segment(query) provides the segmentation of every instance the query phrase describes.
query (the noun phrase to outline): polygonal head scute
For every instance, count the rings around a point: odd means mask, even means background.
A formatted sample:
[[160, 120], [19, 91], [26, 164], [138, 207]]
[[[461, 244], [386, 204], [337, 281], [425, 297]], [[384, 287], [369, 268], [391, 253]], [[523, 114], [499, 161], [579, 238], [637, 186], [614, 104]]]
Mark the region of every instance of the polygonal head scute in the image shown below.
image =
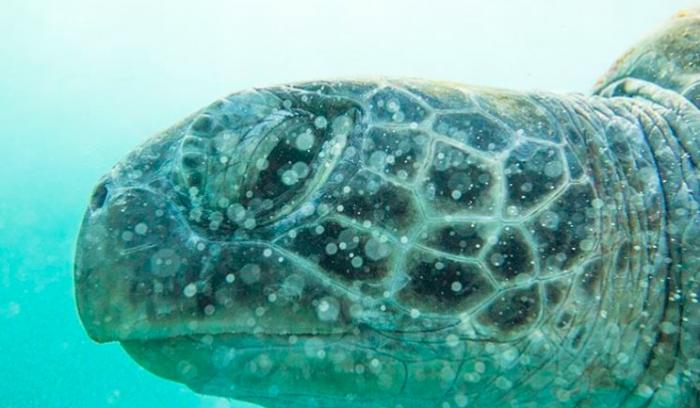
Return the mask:
[[501, 340], [505, 340], [521, 336], [538, 321], [542, 312], [542, 302], [538, 284], [523, 288], [517, 288], [505, 291], [496, 296], [485, 309], [477, 316], [477, 321], [481, 324], [485, 326], [486, 330], [491, 331], [491, 335]]
[[396, 233], [401, 232], [414, 225], [418, 213], [418, 209], [411, 191], [380, 176], [366, 169], [362, 169], [355, 174], [341, 187], [329, 192], [324, 198], [324, 202], [333, 208], [334, 212], [345, 217], [349, 217], [359, 224], [367, 224]]
[[386, 87], [377, 91], [369, 100], [369, 111], [374, 123], [420, 123], [428, 116], [429, 112], [414, 96], [396, 87]]
[[362, 147], [362, 159], [367, 166], [378, 172], [383, 173], [398, 180], [405, 181], [412, 180], [424, 161], [431, 136], [420, 130], [373, 127], [368, 130]]
[[405, 305], [434, 313], [455, 314], [466, 310], [477, 305], [491, 294], [495, 290], [478, 264], [450, 259], [419, 250], [413, 250], [409, 255], [405, 264], [404, 268], [409, 280], [399, 293], [399, 297]]
[[435, 149], [428, 172], [423, 182], [422, 189], [429, 206], [440, 212], [451, 214], [463, 213], [474, 214], [481, 214], [492, 213], [496, 207], [495, 187], [499, 176], [496, 170], [482, 158], [453, 146], [442, 143], [436, 143]]
[[436, 120], [434, 126], [434, 130], [455, 140], [485, 152], [496, 152], [501, 151], [507, 147], [513, 140], [512, 131], [485, 114], [473, 112], [475, 113], [448, 113], [439, 115]]
[[508, 203], [517, 207], [520, 212], [530, 210], [543, 202], [546, 198], [554, 193], [565, 181], [564, 164], [558, 148], [534, 142], [526, 142], [512, 151], [505, 163], [505, 172], [508, 195]]
[[361, 230], [351, 225], [344, 225], [334, 220], [325, 220], [323, 222], [298, 229], [282, 238], [278, 243], [296, 252], [306, 260], [321, 267], [331, 278], [338, 279], [345, 282], [360, 281], [378, 281], [385, 277], [389, 272], [390, 255], [396, 250], [394, 242], [389, 241], [387, 237], [377, 233], [369, 233]]
[[509, 226], [504, 226], [500, 232], [496, 242], [485, 255], [485, 263], [493, 273], [497, 280], [506, 283], [516, 280], [531, 277], [535, 273], [532, 249], [519, 229]]

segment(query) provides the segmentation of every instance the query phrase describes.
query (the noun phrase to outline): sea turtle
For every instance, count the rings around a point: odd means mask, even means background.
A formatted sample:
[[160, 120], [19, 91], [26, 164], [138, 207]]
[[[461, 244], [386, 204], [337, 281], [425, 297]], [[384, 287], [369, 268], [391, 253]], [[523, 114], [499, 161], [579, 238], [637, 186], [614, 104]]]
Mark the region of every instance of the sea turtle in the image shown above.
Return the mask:
[[97, 184], [86, 213], [78, 241], [75, 270], [77, 305], [88, 334], [98, 342], [119, 341], [134, 360], [155, 374], [186, 384], [197, 392], [256, 402], [268, 407], [381, 407], [700, 406], [700, 318], [698, 276], [700, 269], [700, 189], [698, 185], [700, 114], [700, 11], [678, 14], [669, 25], [625, 55], [599, 83], [593, 96], [508, 91], [417, 80], [320, 81], [239, 92], [219, 100], [137, 148]]

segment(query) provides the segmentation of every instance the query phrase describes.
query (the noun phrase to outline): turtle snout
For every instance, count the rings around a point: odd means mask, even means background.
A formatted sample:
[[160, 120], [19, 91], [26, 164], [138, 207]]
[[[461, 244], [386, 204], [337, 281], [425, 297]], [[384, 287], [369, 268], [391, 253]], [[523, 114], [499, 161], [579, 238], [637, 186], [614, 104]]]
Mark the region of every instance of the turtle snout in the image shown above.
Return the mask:
[[[158, 290], [153, 282], [154, 276], [163, 281], [162, 285], [175, 285], [174, 280], [189, 270], [189, 258], [183, 249], [189, 238], [189, 233], [177, 218], [170, 202], [161, 194], [146, 189], [110, 187], [109, 180], [102, 180], [95, 189], [83, 222], [77, 244], [75, 263], [75, 288], [78, 309], [85, 328], [92, 337], [100, 341], [122, 339], [140, 335], [143, 330], [144, 319], [152, 305], [152, 298]], [[182, 259], [181, 261], [165, 264], [165, 260]]]

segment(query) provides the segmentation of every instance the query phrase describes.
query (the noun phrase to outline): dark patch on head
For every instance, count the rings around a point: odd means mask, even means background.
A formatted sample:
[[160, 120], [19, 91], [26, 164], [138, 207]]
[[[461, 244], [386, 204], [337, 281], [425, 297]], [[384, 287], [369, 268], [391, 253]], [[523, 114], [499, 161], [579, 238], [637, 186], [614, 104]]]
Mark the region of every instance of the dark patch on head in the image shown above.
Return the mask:
[[559, 279], [559, 280], [548, 281], [544, 286], [545, 295], [545, 299], [550, 310], [558, 305], [563, 302], [564, 298], [568, 291], [570, 285], [567, 281]]
[[370, 112], [375, 121], [402, 123], [420, 122], [424, 120], [428, 113], [418, 102], [416, 98], [393, 87], [388, 87], [380, 90], [373, 95], [370, 99]]
[[476, 256], [483, 247], [490, 229], [486, 226], [482, 224], [472, 223], [456, 223], [451, 225], [440, 226], [421, 234], [421, 244], [446, 252], [457, 255], [466, 256]]
[[430, 204], [445, 212], [476, 212], [481, 213], [490, 212], [495, 204], [492, 192], [494, 186], [495, 178], [490, 167], [480, 159], [458, 149], [454, 147], [442, 144], [437, 144], [435, 153], [427, 177], [424, 181], [424, 189]]
[[425, 158], [425, 154], [430, 138], [423, 131], [399, 129], [387, 129], [374, 127], [370, 129], [367, 134], [362, 151], [363, 159], [368, 165], [377, 171], [388, 174], [403, 180], [413, 178]]
[[509, 203], [523, 209], [527, 209], [537, 206], [543, 199], [554, 191], [564, 180], [564, 164], [557, 148], [535, 143], [525, 143], [512, 151], [505, 164], [505, 171]]
[[355, 219], [358, 223], [369, 221], [374, 225], [387, 229], [393, 232], [400, 232], [411, 226], [417, 213], [417, 208], [411, 192], [378, 176], [366, 170], [362, 170], [356, 174], [344, 185], [335, 189], [324, 197], [336, 213]]
[[548, 207], [547, 212], [551, 212], [557, 223], [544, 223], [540, 217], [530, 222], [528, 226], [537, 243], [537, 250], [541, 265], [544, 273], [568, 269], [578, 262], [580, 258], [596, 245], [597, 239], [595, 233], [597, 213], [591, 205], [595, 195], [590, 184], [573, 184], [563, 194]]
[[208, 115], [201, 115], [194, 119], [191, 125], [191, 130], [197, 133], [202, 134], [207, 134], [212, 130], [213, 124], [212, 118]]
[[511, 131], [485, 115], [477, 113], [449, 113], [438, 116], [433, 127], [438, 132], [482, 151], [500, 151], [507, 147], [512, 141], [512, 135]]
[[583, 138], [582, 134], [583, 130], [582, 130], [577, 127], [573, 125], [568, 123], [564, 123], [564, 132], [566, 140], [569, 145], [578, 146], [583, 146]]
[[247, 304], [251, 307], [263, 306], [268, 303], [267, 296], [278, 286], [283, 275], [289, 274], [289, 262], [283, 264], [285, 272], [281, 272], [280, 267], [274, 264], [279, 256], [263, 256], [264, 248], [254, 247], [238, 247], [232, 246], [218, 250], [214, 249], [214, 255], [200, 282], [196, 297], [198, 303], [206, 307], [206, 303], [219, 307], [229, 309], [235, 305]]
[[594, 298], [600, 294], [602, 281], [604, 277], [604, 269], [605, 265], [602, 259], [598, 258], [588, 263], [583, 267], [583, 271], [578, 276], [578, 286], [582, 289], [585, 294], [591, 298]]
[[493, 288], [478, 265], [441, 258], [424, 252], [414, 251], [410, 255], [405, 268], [410, 280], [407, 284], [399, 293], [400, 299], [410, 306], [417, 306], [432, 312], [454, 313], [468, 308], [475, 305], [492, 293]]
[[557, 316], [556, 321], [556, 327], [560, 330], [564, 330], [570, 327], [572, 323], [574, 320], [574, 316], [571, 312], [567, 311], [563, 311]]
[[620, 247], [617, 251], [615, 262], [615, 268], [614, 270], [620, 273], [624, 273], [624, 271], [628, 271], [629, 265], [631, 258], [632, 250], [632, 246], [629, 241], [624, 241]]
[[583, 339], [583, 337], [586, 333], [586, 331], [585, 327], [580, 327], [575, 330], [575, 334], [573, 338], [571, 340], [571, 348], [575, 350], [579, 348]]
[[288, 234], [280, 241], [281, 245], [288, 247], [302, 256], [307, 260], [317, 264], [332, 276], [348, 281], [360, 280], [365, 281], [375, 281], [384, 277], [388, 272], [390, 257], [394, 250], [394, 244], [380, 236], [374, 236], [350, 226], [345, 226], [333, 221], [325, 221], [320, 224], [306, 227], [297, 230], [292, 233], [293, 237]]
[[525, 240], [521, 232], [514, 228], [506, 226], [500, 233], [497, 242], [489, 251], [485, 257], [485, 262], [493, 272], [498, 279], [508, 281], [523, 273], [531, 274], [533, 270], [532, 253], [530, 246]]
[[486, 310], [480, 315], [478, 319], [481, 323], [494, 328], [504, 334], [516, 332], [533, 324], [537, 319], [539, 315], [541, 307], [540, 297], [536, 284], [529, 288], [523, 289], [515, 289], [507, 291], [496, 297]]

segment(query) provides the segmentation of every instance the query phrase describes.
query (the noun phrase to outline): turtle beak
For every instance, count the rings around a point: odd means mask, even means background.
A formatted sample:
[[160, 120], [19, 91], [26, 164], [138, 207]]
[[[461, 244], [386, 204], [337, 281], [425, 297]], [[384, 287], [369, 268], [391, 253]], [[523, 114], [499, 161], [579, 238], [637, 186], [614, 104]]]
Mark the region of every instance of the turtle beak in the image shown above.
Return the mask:
[[153, 328], [148, 323], [147, 317], [152, 304], [143, 300], [148, 298], [145, 294], [153, 292], [153, 285], [145, 286], [142, 277], [145, 268], [163, 278], [172, 277], [183, 267], [184, 258], [173, 251], [162, 251], [161, 248], [172, 248], [182, 244], [182, 234], [176, 227], [176, 223], [161, 196], [145, 189], [127, 189], [114, 187], [110, 179], [105, 176], [94, 190], [89, 206], [85, 214], [78, 239], [74, 270], [77, 305], [81, 319], [89, 335], [98, 342], [139, 338], [146, 334], [153, 335]]

